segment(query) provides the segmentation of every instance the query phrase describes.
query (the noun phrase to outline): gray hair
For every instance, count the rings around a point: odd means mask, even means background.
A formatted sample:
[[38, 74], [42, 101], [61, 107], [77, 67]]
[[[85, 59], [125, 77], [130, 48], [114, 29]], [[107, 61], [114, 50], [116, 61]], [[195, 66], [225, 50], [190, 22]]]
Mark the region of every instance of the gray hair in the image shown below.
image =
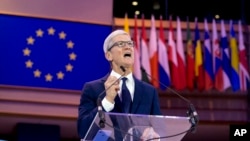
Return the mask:
[[116, 30], [109, 34], [106, 38], [104, 42], [103, 47], [104, 53], [106, 53], [114, 43], [114, 41], [112, 39], [118, 35], [120, 35], [124, 34], [130, 36], [126, 31], [119, 29], [117, 30]]

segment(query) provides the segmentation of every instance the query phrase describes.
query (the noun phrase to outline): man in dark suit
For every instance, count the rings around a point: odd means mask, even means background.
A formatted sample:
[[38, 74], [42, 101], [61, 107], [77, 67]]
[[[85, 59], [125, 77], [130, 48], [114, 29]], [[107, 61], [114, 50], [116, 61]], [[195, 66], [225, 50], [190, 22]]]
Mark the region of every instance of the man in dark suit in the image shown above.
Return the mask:
[[[112, 71], [102, 78], [89, 82], [85, 83], [80, 100], [78, 120], [77, 123], [78, 129], [78, 133], [80, 138], [84, 138], [84, 137], [98, 110], [97, 100], [100, 96], [103, 111], [107, 112], [124, 113], [140, 114], [149, 115], [161, 115], [160, 107], [159, 103], [157, 90], [153, 86], [149, 84], [139, 80], [133, 76], [132, 71], [133, 66], [134, 62], [134, 44], [129, 34], [122, 30], [115, 30], [105, 39], [103, 47], [106, 59], [110, 62]], [[126, 77], [126, 80], [122, 81], [122, 79], [118, 81], [116, 80], [122, 77]], [[124, 89], [126, 89], [128, 95], [124, 96]], [[98, 96], [105, 90], [106, 90], [105, 94]]]

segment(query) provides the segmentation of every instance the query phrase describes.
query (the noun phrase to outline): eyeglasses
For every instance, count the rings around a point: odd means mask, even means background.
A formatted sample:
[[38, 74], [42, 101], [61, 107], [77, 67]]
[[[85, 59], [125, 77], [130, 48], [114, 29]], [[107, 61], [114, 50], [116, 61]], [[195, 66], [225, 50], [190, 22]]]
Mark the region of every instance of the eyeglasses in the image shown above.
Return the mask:
[[115, 47], [113, 46], [119, 46], [117, 47], [122, 48], [126, 46], [127, 45], [130, 47], [134, 47], [134, 42], [132, 41], [119, 41], [115, 43], [108, 49], [110, 52], [111, 48]]

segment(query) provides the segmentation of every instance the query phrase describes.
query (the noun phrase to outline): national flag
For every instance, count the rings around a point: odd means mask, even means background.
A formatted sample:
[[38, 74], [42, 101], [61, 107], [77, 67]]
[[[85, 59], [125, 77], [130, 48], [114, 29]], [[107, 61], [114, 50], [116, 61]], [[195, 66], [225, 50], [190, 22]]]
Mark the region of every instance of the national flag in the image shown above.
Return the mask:
[[133, 73], [137, 79], [141, 79], [142, 75], [141, 77], [141, 73], [140, 64], [141, 66], [140, 59], [140, 44], [138, 31], [137, 22], [137, 15], [135, 15], [134, 23], [135, 21], [134, 28], [134, 37], [133, 35], [134, 43], [134, 60]]
[[124, 31], [126, 31], [130, 36], [130, 32], [129, 25], [128, 16], [126, 12], [125, 14], [124, 21]]
[[158, 52], [157, 47], [157, 36], [156, 34], [155, 19], [153, 14], [151, 17], [151, 26], [150, 33], [149, 46], [150, 62], [152, 78], [151, 81], [154, 87], [159, 88], [159, 84], [157, 80], [158, 80], [159, 77], [158, 72], [158, 55], [157, 50]]
[[209, 90], [213, 88], [214, 73], [213, 72], [212, 56], [212, 52], [210, 36], [208, 26], [207, 21], [208, 20], [204, 19], [204, 27], [205, 31], [204, 36], [204, 61], [205, 77], [205, 90]]
[[239, 51], [239, 68], [240, 84], [240, 90], [245, 91], [249, 90], [250, 86], [250, 79], [249, 72], [248, 68], [249, 68], [247, 60], [246, 50], [244, 42], [243, 34], [242, 29], [242, 25], [240, 20], [238, 23], [238, 31], [239, 37], [238, 41]]
[[222, 56], [222, 60], [223, 76], [223, 89], [225, 90], [227, 89], [231, 86], [230, 79], [231, 74], [230, 69], [231, 71], [230, 59], [228, 43], [227, 37], [225, 29], [224, 21], [222, 19], [221, 22], [221, 40]]
[[168, 88], [164, 87], [166, 86], [170, 86], [170, 73], [168, 60], [167, 49], [165, 41], [164, 31], [162, 23], [162, 16], [160, 16], [160, 25], [159, 30], [158, 47], [158, 55], [159, 59], [158, 57], [159, 63], [159, 78], [160, 82], [162, 82], [165, 86], [162, 85], [160, 85], [160, 87], [162, 90], [166, 90]]
[[38, 87], [60, 89], [81, 90], [85, 82], [100, 78], [108, 73], [110, 68], [108, 62], [105, 58], [104, 53], [102, 48], [104, 39], [112, 31], [112, 27], [104, 25], [83, 23], [50, 19], [18, 16], [0, 14], [0, 45], [0, 84], [3, 85], [26, 86], [31, 87]]
[[142, 80], [149, 83], [151, 82], [151, 78], [149, 76], [153, 75], [151, 74], [150, 59], [149, 54], [149, 50], [147, 42], [147, 37], [144, 21], [144, 14], [142, 14], [142, 19], [141, 36], [141, 49], [140, 47], [141, 51], [141, 62], [142, 76]]
[[179, 17], [177, 17], [177, 40], [176, 45], [177, 53], [178, 69], [179, 78], [181, 78], [181, 82], [180, 80], [177, 86], [176, 84], [176, 89], [180, 90], [184, 90], [186, 87], [186, 77], [185, 73], [186, 69], [186, 63], [185, 59], [183, 43], [182, 36], [181, 25]]
[[171, 84], [175, 89], [178, 85], [180, 80], [178, 72], [178, 66], [177, 55], [176, 46], [174, 38], [174, 34], [172, 24], [172, 19], [170, 16], [169, 24], [168, 41], [168, 53], [170, 70], [171, 78]]
[[217, 90], [222, 91], [223, 89], [223, 78], [222, 61], [222, 50], [219, 45], [219, 41], [218, 36], [216, 24], [215, 20], [213, 18], [212, 25], [212, 44], [213, 56], [212, 54], [213, 60], [213, 65], [214, 81], [214, 86]]
[[239, 72], [239, 56], [237, 44], [236, 37], [234, 29], [232, 20], [230, 20], [230, 40], [231, 56], [231, 77], [232, 89], [233, 91], [237, 91], [240, 90]]
[[199, 29], [197, 19], [196, 17], [195, 24], [195, 74], [197, 81], [196, 80], [197, 86], [197, 87], [200, 91], [204, 90], [205, 85], [204, 80], [204, 68], [203, 64], [202, 49], [201, 45]]
[[186, 35], [187, 39], [186, 49], [187, 53], [186, 57], [187, 65], [186, 73], [187, 83], [187, 87], [191, 92], [194, 88], [195, 76], [195, 72], [194, 67], [195, 69], [194, 56], [194, 49], [192, 41], [191, 33], [190, 28], [189, 21], [187, 18], [187, 32], [186, 30], [187, 36]]

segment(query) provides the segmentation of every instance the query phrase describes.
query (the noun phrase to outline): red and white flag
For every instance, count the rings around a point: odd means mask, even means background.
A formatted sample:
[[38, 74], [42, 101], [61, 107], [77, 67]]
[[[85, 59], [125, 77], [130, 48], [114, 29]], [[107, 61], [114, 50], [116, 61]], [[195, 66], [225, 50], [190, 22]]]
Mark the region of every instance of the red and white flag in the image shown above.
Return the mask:
[[151, 79], [152, 84], [157, 88], [159, 88], [159, 84], [157, 80], [158, 80], [159, 76], [158, 78], [158, 55], [157, 50], [158, 52], [157, 47], [157, 36], [156, 34], [155, 19], [153, 14], [151, 17], [151, 28], [150, 33], [149, 46], [150, 62], [151, 68], [151, 72], [153, 79]]
[[140, 46], [138, 30], [137, 27], [138, 29], [137, 24], [137, 17], [135, 14], [135, 20], [134, 18], [135, 23], [134, 30], [134, 36], [133, 34], [134, 43], [135, 47], [134, 45], [134, 58], [135, 56], [134, 60], [136, 61], [134, 61], [133, 72], [136, 78], [141, 80], [141, 75], [140, 64], [141, 66], [140, 59]]
[[171, 77], [171, 84], [174, 88], [178, 88], [177, 87], [179, 84], [180, 78], [179, 80], [178, 67], [177, 55], [176, 48], [176, 44], [175, 44], [172, 23], [172, 19], [170, 18], [169, 30], [168, 37], [168, 49], [169, 55], [168, 53], [170, 69]]
[[148, 76], [149, 75], [151, 76], [152, 74], [151, 75], [150, 59], [149, 54], [149, 50], [147, 42], [147, 36], [145, 27], [144, 22], [144, 15], [142, 15], [142, 21], [141, 38], [141, 48], [140, 46], [141, 52], [141, 62], [142, 76], [142, 80], [146, 82], [151, 82], [151, 77]]
[[176, 89], [181, 90], [185, 89], [186, 87], [186, 77], [185, 73], [186, 69], [186, 64], [184, 52], [183, 41], [182, 36], [181, 25], [179, 17], [177, 17], [177, 42], [176, 44], [177, 54], [178, 68], [179, 78], [181, 78], [181, 82], [180, 80], [177, 86], [176, 84]]

